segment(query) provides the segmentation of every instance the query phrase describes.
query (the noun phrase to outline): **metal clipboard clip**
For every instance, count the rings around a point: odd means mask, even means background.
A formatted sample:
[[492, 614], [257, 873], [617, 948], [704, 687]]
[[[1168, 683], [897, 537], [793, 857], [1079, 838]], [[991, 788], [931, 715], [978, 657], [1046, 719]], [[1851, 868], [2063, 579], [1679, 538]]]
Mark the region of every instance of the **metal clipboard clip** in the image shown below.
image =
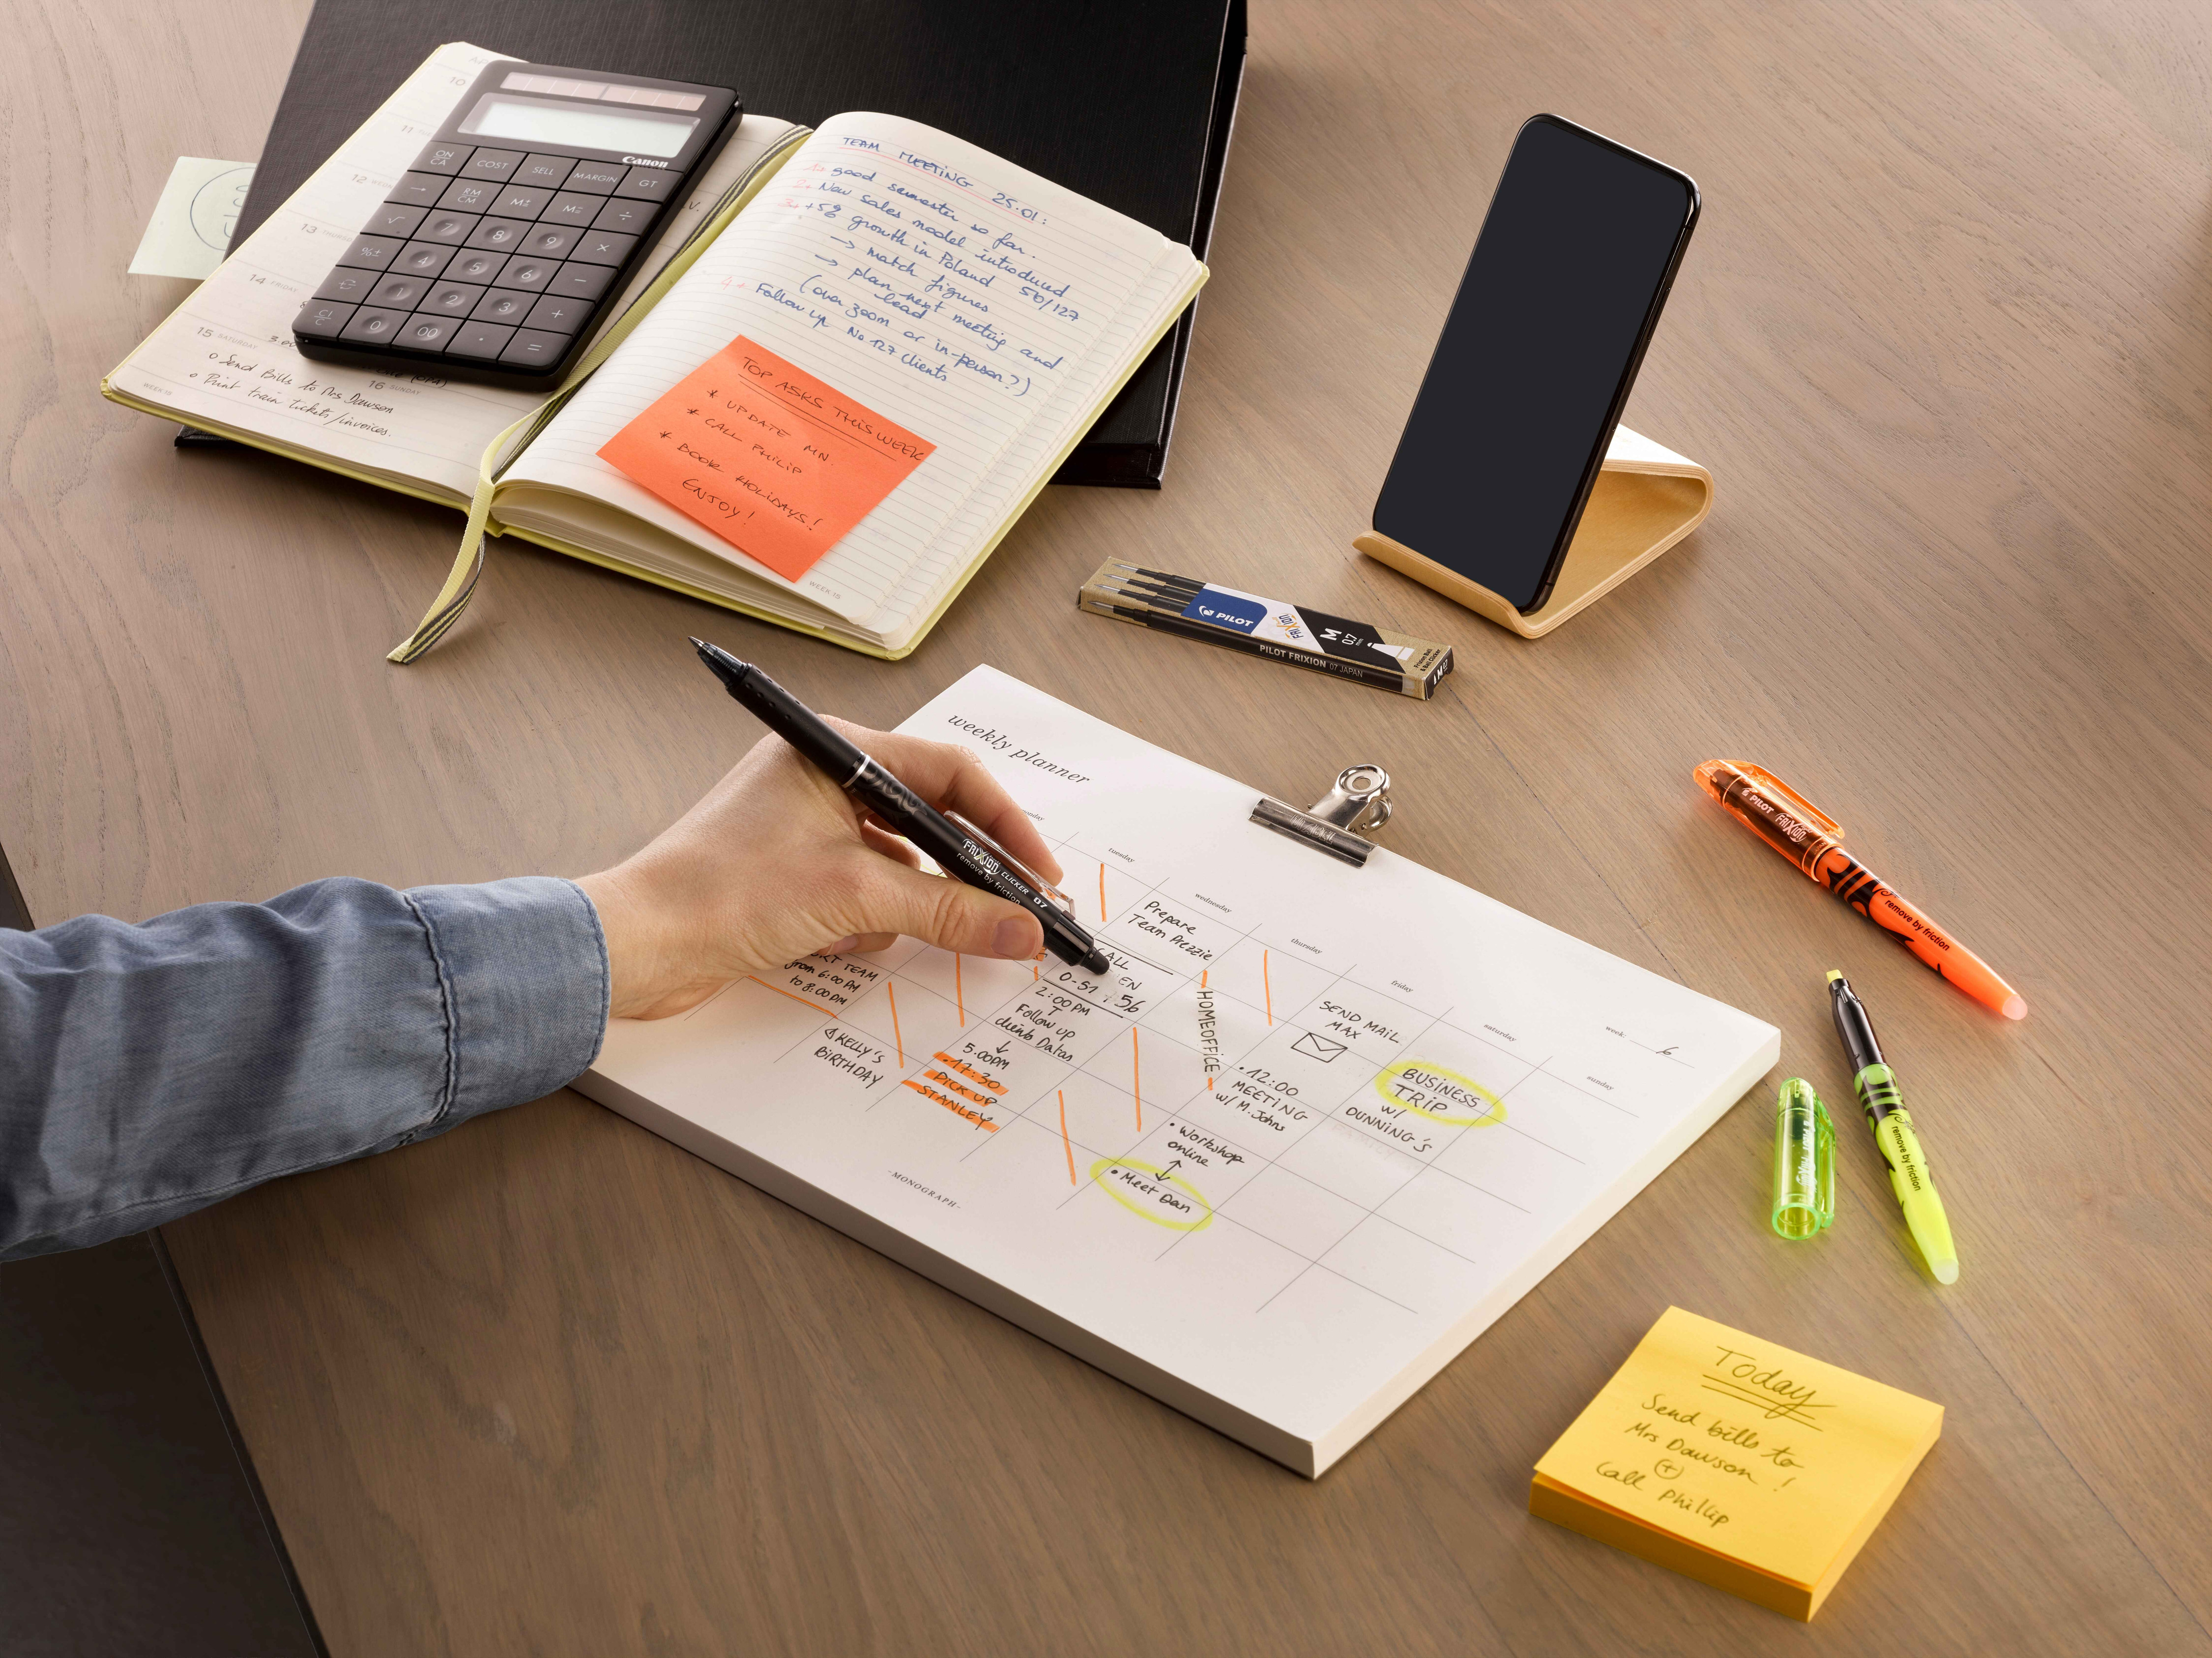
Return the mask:
[[1328, 793], [1304, 812], [1263, 795], [1252, 810], [1249, 820], [1357, 867], [1364, 866], [1375, 847], [1363, 834], [1380, 828], [1392, 817], [1389, 775], [1382, 767], [1369, 763], [1346, 767], [1337, 777]]

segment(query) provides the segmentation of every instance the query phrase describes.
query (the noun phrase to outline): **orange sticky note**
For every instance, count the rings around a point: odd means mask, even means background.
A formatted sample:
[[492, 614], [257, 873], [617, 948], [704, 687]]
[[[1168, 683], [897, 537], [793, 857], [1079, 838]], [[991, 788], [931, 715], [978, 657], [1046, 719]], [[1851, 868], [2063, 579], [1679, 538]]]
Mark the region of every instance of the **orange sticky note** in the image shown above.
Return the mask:
[[742, 335], [672, 388], [601, 448], [599, 456], [755, 560], [789, 580], [799, 579], [934, 451], [934, 446]]

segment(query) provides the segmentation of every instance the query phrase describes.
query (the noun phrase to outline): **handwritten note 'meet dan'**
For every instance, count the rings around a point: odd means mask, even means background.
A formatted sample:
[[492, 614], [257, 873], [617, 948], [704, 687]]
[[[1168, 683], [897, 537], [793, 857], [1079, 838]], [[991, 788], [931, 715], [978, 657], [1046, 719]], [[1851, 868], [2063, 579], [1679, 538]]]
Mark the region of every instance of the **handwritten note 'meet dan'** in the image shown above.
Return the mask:
[[1790, 1616], [1809, 1621], [1941, 1433], [1942, 1406], [1671, 1307], [1588, 1407], [1537, 1464], [1530, 1494], [1530, 1512]]
[[936, 447], [741, 335], [641, 412], [598, 451], [600, 457], [775, 573], [795, 582], [905, 479]]

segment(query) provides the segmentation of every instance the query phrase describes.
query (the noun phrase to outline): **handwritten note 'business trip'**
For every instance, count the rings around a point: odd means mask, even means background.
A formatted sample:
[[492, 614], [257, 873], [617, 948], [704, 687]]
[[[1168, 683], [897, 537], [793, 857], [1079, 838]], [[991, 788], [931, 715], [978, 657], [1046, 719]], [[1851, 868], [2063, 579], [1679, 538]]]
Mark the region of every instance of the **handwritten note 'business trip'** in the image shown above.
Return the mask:
[[601, 458], [765, 567], [789, 580], [798, 580], [931, 454], [936, 447], [741, 335], [641, 413], [598, 451]]

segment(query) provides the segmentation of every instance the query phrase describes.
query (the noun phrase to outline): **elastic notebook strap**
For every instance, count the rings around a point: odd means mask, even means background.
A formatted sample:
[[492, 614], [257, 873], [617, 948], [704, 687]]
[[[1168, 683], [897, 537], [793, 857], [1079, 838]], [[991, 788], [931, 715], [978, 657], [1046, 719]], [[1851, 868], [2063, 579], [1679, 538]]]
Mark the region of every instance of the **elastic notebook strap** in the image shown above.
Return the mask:
[[812, 130], [797, 127], [757, 161], [736, 188], [730, 204], [698, 229], [639, 297], [595, 343], [562, 386], [543, 404], [499, 433], [483, 452], [465, 528], [447, 578], [416, 629], [387, 655], [387, 661], [402, 665], [413, 663], [441, 639], [465, 610], [482, 576], [491, 508], [507, 447], [526, 427], [532, 439], [580, 386], [601, 365], [752, 199], [779, 165]]

